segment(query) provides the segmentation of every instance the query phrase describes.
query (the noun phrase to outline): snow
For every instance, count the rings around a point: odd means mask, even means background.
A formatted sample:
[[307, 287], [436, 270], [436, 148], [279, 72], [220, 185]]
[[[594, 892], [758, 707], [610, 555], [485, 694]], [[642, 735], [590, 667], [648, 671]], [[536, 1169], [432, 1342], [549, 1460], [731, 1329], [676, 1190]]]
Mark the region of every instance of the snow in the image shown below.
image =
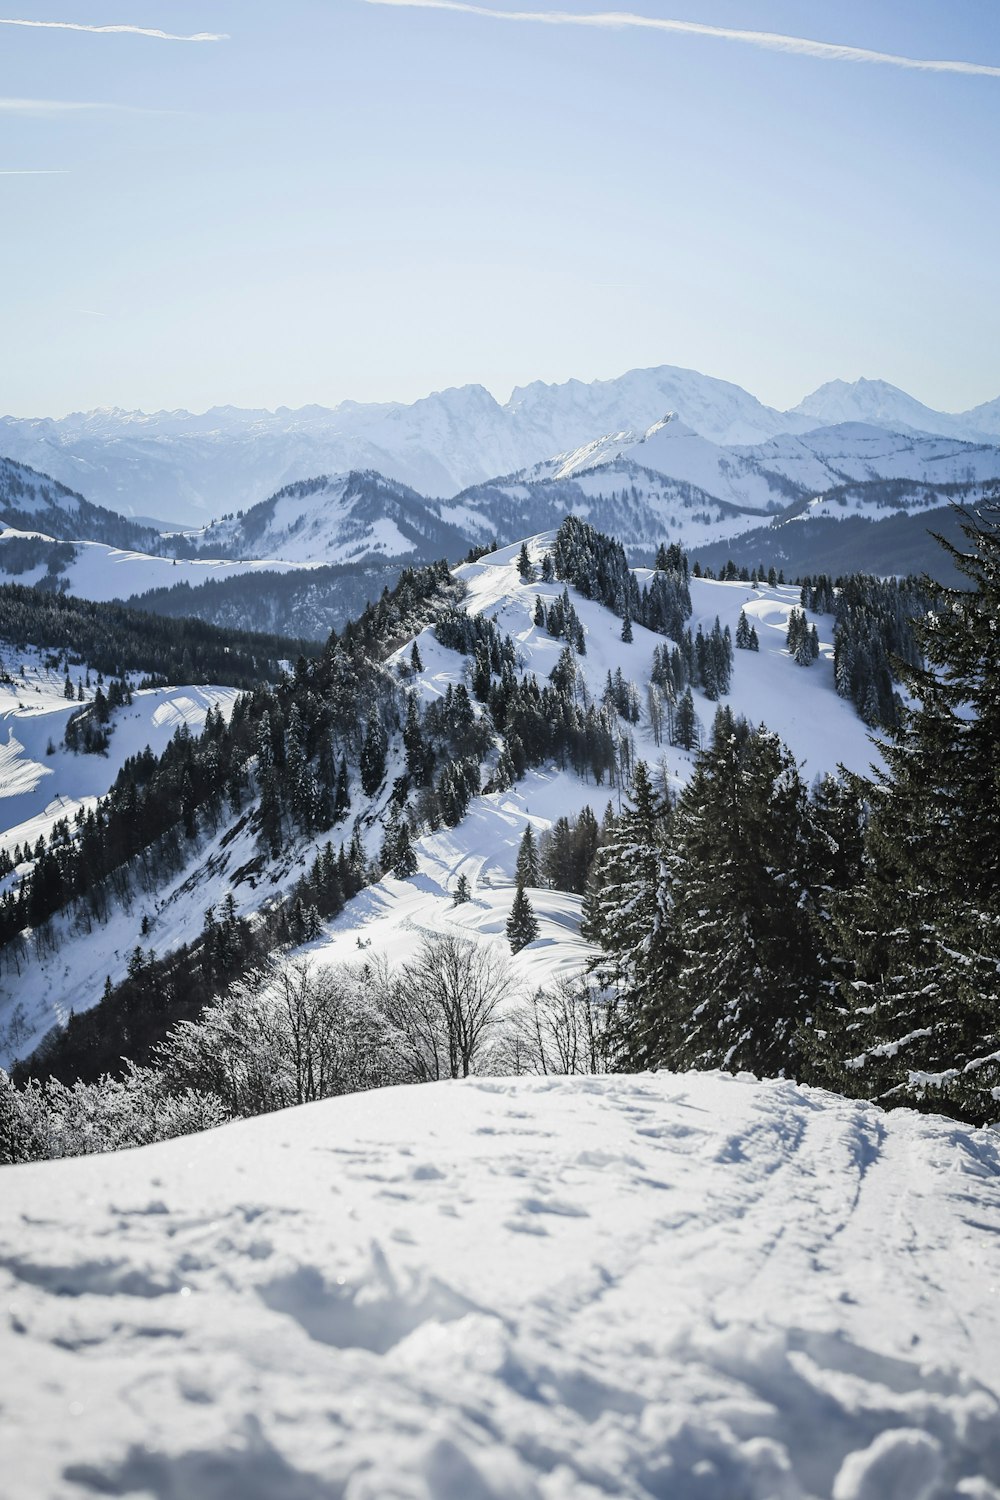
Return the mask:
[[[46, 668], [43, 654], [0, 643], [0, 668], [10, 680], [0, 680], [0, 848], [10, 850], [28, 840], [33, 844], [63, 817], [72, 818], [80, 806], [89, 806], [109, 789], [125, 760], [149, 746], [160, 755], [181, 723], [200, 733], [209, 708], [217, 705], [228, 719], [239, 692], [232, 688], [216, 686], [135, 690], [132, 705], [114, 711], [109, 722], [112, 732], [106, 756], [68, 751], [62, 742], [68, 720], [82, 705], [64, 698], [64, 673]], [[86, 665], [70, 669], [73, 686], [87, 677]], [[98, 674], [91, 672], [92, 687], [85, 689], [85, 702], [92, 702]]]
[[996, 1133], [743, 1076], [661, 1074], [596, 1078], [482, 1079], [395, 1089], [332, 1100], [133, 1152], [4, 1169], [0, 1202], [0, 1285], [8, 1356], [0, 1365], [0, 1471], [8, 1500], [135, 1494], [169, 1500], [530, 1500], [989, 1500], [1000, 1492], [1000, 1160]]
[[[219, 581], [250, 572], [286, 572], [297, 567], [316, 567], [327, 561], [322, 557], [313, 557], [310, 561], [295, 562], [284, 559], [260, 560], [174, 559], [114, 548], [102, 543], [74, 540], [77, 556], [59, 576], [72, 594], [98, 602], [129, 598], [153, 589], [171, 587], [184, 581], [194, 588], [210, 579]], [[46, 568], [43, 564], [11, 581], [31, 587], [45, 578]], [[43, 534], [20, 532], [8, 528], [2, 534], [3, 538]]]

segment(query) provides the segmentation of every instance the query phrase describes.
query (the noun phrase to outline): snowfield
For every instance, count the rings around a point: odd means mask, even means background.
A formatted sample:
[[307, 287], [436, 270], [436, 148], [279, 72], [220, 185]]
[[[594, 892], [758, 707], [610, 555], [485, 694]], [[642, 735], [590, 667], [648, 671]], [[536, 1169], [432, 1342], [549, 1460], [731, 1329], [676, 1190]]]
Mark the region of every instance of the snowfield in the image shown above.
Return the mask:
[[133, 1152], [4, 1169], [0, 1182], [0, 1300], [6, 1309], [5, 1357], [0, 1366], [0, 1487], [6, 1500], [63, 1500], [104, 1495], [209, 1500], [629, 1500], [990, 1500], [1000, 1494], [1000, 1144], [996, 1133], [743, 1076], [662, 1074], [597, 1078], [480, 1079], [349, 1096]]

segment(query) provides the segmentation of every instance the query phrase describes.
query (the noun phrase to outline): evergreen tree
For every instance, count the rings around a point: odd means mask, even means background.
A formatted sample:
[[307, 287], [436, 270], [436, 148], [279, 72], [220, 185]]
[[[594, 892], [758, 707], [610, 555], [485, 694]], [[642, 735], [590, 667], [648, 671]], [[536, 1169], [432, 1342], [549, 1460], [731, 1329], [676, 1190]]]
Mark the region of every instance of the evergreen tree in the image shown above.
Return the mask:
[[799, 1072], [802, 1066], [798, 1035], [821, 999], [823, 974], [814, 909], [811, 860], [814, 844], [806, 792], [792, 757], [776, 735], [764, 729], [754, 731], [727, 710], [719, 710], [710, 748], [702, 754], [678, 804], [666, 871], [671, 891], [671, 933], [681, 952], [676, 990], [653, 1059], [677, 1067], [748, 1069], [764, 1075]]
[[418, 674], [423, 671], [423, 665], [421, 656], [416, 639], [414, 639], [412, 646], [410, 657], [410, 669], [414, 675]]
[[518, 886], [538, 887], [541, 883], [538, 849], [531, 824], [527, 823], [519, 845], [515, 871], [515, 879]]
[[965, 549], [942, 542], [971, 586], [966, 591], [925, 581], [932, 611], [914, 628], [928, 665], [899, 668], [914, 701], [882, 748], [887, 769], [865, 788], [870, 804], [862, 879], [855, 891], [842, 897], [836, 913], [841, 942], [855, 968], [824, 1021], [826, 1077], [838, 1087], [889, 1103], [906, 1103], [950, 1112], [975, 1122], [997, 1120], [1000, 1076], [1000, 776], [1000, 506], [964, 516]]
[[387, 745], [387, 738], [379, 715], [376, 710], [370, 714], [360, 757], [360, 772], [362, 788], [366, 795], [371, 796], [378, 790], [385, 776]]
[[400, 826], [397, 838], [393, 873], [397, 879], [407, 879], [416, 873], [418, 866], [416, 854], [413, 847], [408, 823], [404, 820]]
[[523, 888], [518, 885], [511, 911], [506, 924], [506, 933], [512, 952], [516, 953], [536, 939], [540, 930], [532, 907]]
[[523, 583], [529, 583], [534, 581], [535, 574], [526, 542], [522, 542], [517, 562], [517, 569]]
[[615, 987], [626, 1032], [625, 1054], [636, 1067], [649, 1061], [653, 1019], [673, 986], [677, 957], [664, 920], [666, 887], [664, 875], [670, 808], [655, 792], [645, 762], [637, 762], [631, 794], [622, 815], [614, 821], [597, 856], [585, 899], [583, 935], [602, 948], [604, 956], [593, 965], [604, 985]]
[[455, 906], [469, 902], [471, 899], [471, 890], [468, 878], [464, 872], [460, 872], [453, 893], [453, 904]]

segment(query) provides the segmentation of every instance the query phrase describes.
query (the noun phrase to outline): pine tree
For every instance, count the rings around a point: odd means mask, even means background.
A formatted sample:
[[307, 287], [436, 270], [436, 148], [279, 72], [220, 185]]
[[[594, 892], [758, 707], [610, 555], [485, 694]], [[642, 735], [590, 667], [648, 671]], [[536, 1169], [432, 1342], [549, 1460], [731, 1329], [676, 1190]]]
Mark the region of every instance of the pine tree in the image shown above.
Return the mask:
[[360, 757], [360, 771], [362, 787], [366, 795], [371, 796], [377, 791], [385, 776], [387, 745], [387, 739], [378, 712], [374, 711], [370, 714]]
[[621, 636], [623, 643], [631, 644], [633, 641], [633, 635], [631, 619], [626, 607], [622, 625]]
[[517, 562], [517, 569], [523, 583], [529, 583], [534, 581], [535, 573], [534, 568], [531, 562], [526, 541], [522, 542]]
[[416, 639], [414, 639], [412, 646], [410, 658], [410, 669], [414, 675], [418, 674], [423, 671], [423, 664]]
[[598, 853], [585, 899], [583, 935], [600, 946], [604, 956], [593, 965], [604, 985], [615, 987], [626, 1033], [625, 1054], [634, 1066], [643, 1066], [649, 1060], [659, 1012], [673, 984], [676, 954], [664, 921], [664, 864], [669, 827], [669, 806], [655, 792], [645, 762], [637, 762], [630, 797], [622, 814], [611, 826], [604, 846]]
[[870, 804], [862, 881], [837, 907], [837, 922], [843, 948], [855, 967], [822, 1027], [827, 1033], [826, 1076], [839, 1087], [889, 1103], [905, 1103], [947, 1111], [977, 1123], [997, 1119], [1000, 1075], [1000, 759], [1000, 506], [963, 516], [966, 549], [941, 542], [972, 587], [964, 591], [925, 581], [933, 608], [915, 630], [928, 666], [899, 668], [914, 701], [882, 748], [887, 768], [865, 791]]
[[710, 748], [700, 756], [693, 777], [679, 799], [666, 867], [671, 893], [670, 929], [681, 954], [676, 992], [655, 1060], [676, 1067], [748, 1069], [764, 1075], [799, 1072], [802, 1065], [798, 1034], [822, 999], [823, 974], [814, 909], [811, 860], [814, 844], [806, 792], [792, 757], [776, 735], [764, 729], [754, 731], [727, 710], [719, 710]]
[[531, 824], [527, 823], [519, 845], [515, 871], [515, 880], [519, 887], [538, 887], [541, 882], [540, 867], [538, 849]]
[[417, 872], [418, 864], [417, 857], [413, 847], [408, 823], [404, 821], [400, 824], [396, 845], [395, 860], [393, 866], [393, 874], [399, 880], [407, 879]]
[[471, 899], [471, 890], [468, 878], [464, 872], [460, 872], [453, 893], [453, 904], [455, 906], [469, 902]]
[[506, 924], [506, 933], [512, 952], [516, 953], [536, 939], [540, 930], [532, 907], [523, 888], [518, 885], [511, 911]]
[[751, 627], [744, 611], [741, 609], [735, 636], [735, 646], [739, 649], [751, 649]]

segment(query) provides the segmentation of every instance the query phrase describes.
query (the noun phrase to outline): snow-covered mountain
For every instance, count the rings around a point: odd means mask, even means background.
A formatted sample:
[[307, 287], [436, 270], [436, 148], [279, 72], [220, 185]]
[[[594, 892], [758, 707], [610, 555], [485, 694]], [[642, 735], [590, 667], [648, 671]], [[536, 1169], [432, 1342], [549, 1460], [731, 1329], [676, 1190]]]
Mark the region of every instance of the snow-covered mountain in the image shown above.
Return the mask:
[[1000, 1279], [1000, 1187], [994, 1133], [903, 1110], [891, 1112], [783, 1081], [663, 1072], [636, 1076], [483, 1079], [361, 1092], [138, 1150], [2, 1169], [0, 1275], [11, 1356], [0, 1363], [0, 1468], [9, 1500], [137, 1495], [205, 1500], [569, 1500], [573, 1497], [690, 1500], [988, 1500], [1000, 1479], [1000, 1303], [989, 1291]]
[[783, 434], [801, 435], [821, 424], [860, 421], [895, 430], [904, 428], [980, 441], [1000, 438], [1000, 399], [957, 417], [939, 414], [880, 382], [831, 383], [789, 412], [777, 412], [734, 384], [673, 366], [660, 366], [601, 381], [536, 382], [516, 389], [504, 405], [478, 384], [441, 391], [410, 404], [344, 402], [332, 409], [318, 406], [270, 411], [218, 407], [198, 416], [184, 411], [145, 414], [108, 408], [55, 419], [0, 418], [0, 451], [84, 492], [96, 502], [127, 515], [166, 515], [196, 525], [208, 516], [251, 507], [283, 487], [313, 475], [372, 469], [430, 496], [448, 496], [497, 475], [521, 471], [556, 454], [568, 454], [604, 434], [645, 433], [669, 411], [701, 438], [720, 446], [760, 444]]
[[911, 431], [951, 436], [974, 442], [988, 441], [1000, 435], [1000, 398], [963, 413], [945, 413], [933, 410], [898, 388], [884, 381], [863, 378], [853, 382], [834, 380], [821, 386], [791, 410], [793, 415], [813, 419], [814, 426], [859, 422], [896, 431]]
[[205, 555], [261, 559], [280, 558], [286, 563], [339, 564], [374, 555], [394, 558], [410, 555], [457, 558], [468, 546], [468, 537], [442, 517], [440, 504], [426, 500], [409, 487], [372, 472], [353, 472], [345, 475], [323, 476], [290, 485], [241, 515], [216, 522], [191, 538]]
[[765, 406], [738, 385], [671, 365], [627, 372], [616, 379], [586, 383], [574, 379], [560, 384], [534, 383], [515, 389], [506, 408], [540, 448], [539, 457], [576, 448], [599, 434], [631, 429], [644, 432], [668, 411], [676, 412], [682, 421], [707, 440], [718, 444], [755, 443], [781, 432], [807, 431], [810, 422], [797, 414], [782, 413]]
[[614, 533], [628, 548], [647, 551], [666, 541], [676, 541], [687, 547], [737, 534], [758, 523], [767, 511], [741, 508], [720, 500], [694, 485], [653, 472], [624, 457], [566, 478], [528, 478], [515, 476], [471, 488], [442, 506], [442, 516], [481, 541], [496, 537], [502, 542], [558, 525], [567, 514], [579, 515], [601, 530]]
[[909, 480], [940, 486], [972, 484], [1000, 478], [1000, 446], [970, 443], [959, 439], [887, 430], [864, 422], [848, 421], [797, 436], [782, 435], [763, 444], [733, 450], [735, 456], [783, 476], [812, 497], [852, 481]]
[[[777, 511], [804, 492], [804, 486], [780, 472], [769, 472], [755, 456], [757, 449], [727, 449], [701, 436], [670, 412], [643, 432], [628, 431], [609, 434], [529, 470], [530, 478], [568, 478], [605, 467], [623, 458], [642, 468], [693, 485], [714, 498], [739, 507], [760, 511]], [[792, 435], [770, 440], [776, 444], [797, 442]]]

